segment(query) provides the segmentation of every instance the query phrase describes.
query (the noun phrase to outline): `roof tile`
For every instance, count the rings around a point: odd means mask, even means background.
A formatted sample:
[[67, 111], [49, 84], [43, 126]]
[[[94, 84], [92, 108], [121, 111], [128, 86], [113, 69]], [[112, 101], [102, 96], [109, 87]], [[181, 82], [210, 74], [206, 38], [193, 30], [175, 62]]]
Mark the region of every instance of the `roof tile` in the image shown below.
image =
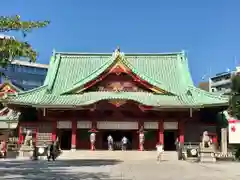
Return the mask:
[[96, 78], [115, 62], [115, 58], [110, 54], [70, 54], [58, 53], [52, 57], [49, 70], [45, 82], [44, 86], [20, 94], [16, 97], [11, 96], [6, 100], [10, 103], [17, 103], [37, 105], [68, 105], [79, 106], [88, 105], [101, 100], [114, 99], [129, 99], [146, 105], [163, 107], [168, 106], [174, 107], [179, 106], [205, 106], [213, 104], [226, 104], [228, 100], [227, 98], [206, 92], [196, 88], [193, 84], [189, 70], [186, 56], [182, 53], [156, 54], [127, 54], [122, 57], [122, 62], [132, 70], [136, 74], [151, 84], [171, 93], [172, 95], [153, 94], [144, 92], [92, 92], [81, 94], [61, 94], [73, 88], [79, 87]]

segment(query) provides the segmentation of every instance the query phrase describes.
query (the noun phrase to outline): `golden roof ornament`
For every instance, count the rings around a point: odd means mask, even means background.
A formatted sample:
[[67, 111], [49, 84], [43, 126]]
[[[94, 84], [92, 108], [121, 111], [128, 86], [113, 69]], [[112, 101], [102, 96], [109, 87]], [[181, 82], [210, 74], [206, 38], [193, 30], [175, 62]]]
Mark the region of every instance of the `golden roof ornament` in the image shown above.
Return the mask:
[[113, 53], [114, 58], [117, 58], [119, 56], [123, 56], [124, 54], [125, 53], [121, 53], [120, 48], [118, 45], [117, 47]]

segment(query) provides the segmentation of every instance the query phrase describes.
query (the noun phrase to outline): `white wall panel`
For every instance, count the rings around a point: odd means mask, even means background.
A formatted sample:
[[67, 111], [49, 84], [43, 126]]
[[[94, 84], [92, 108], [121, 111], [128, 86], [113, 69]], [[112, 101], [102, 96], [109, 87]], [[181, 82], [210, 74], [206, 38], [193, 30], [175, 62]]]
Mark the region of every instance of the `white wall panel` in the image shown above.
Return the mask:
[[144, 122], [144, 129], [158, 129], [158, 122]]
[[126, 122], [118, 121], [120, 122], [115, 121], [115, 122], [104, 121], [100, 121], [98, 122], [97, 123], [97, 128], [100, 129], [118, 129], [122, 130], [120, 129], [125, 130], [125, 129], [128, 130], [137, 130], [138, 128], [138, 122]]
[[77, 124], [77, 128], [80, 129], [91, 129], [92, 127], [92, 122], [90, 121], [78, 121]]
[[72, 127], [72, 122], [70, 121], [58, 121], [57, 124], [57, 128], [60, 129], [71, 129]]
[[7, 128], [13, 129], [17, 128], [18, 123], [16, 122], [17, 123], [12, 123], [8, 124], [8, 122], [3, 122], [5, 121], [1, 122], [0, 123], [0, 129], [9, 129]]
[[164, 122], [164, 129], [167, 130], [177, 130], [178, 128], [178, 122]]

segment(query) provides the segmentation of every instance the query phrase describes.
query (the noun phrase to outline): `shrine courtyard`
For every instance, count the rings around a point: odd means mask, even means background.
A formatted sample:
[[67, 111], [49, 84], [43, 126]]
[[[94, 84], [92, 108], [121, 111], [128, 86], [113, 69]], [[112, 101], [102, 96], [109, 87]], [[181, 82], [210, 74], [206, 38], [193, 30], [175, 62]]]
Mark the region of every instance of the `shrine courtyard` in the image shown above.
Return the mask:
[[125, 152], [120, 151], [116, 152], [98, 151], [94, 152], [88, 151], [79, 151], [71, 153], [66, 153], [54, 162], [49, 162], [41, 160], [37, 161], [15, 160], [0, 160], [0, 171], [1, 179], [35, 180], [42, 180], [55, 179], [59, 180], [63, 179], [100, 180], [168, 180], [172, 179], [191, 180], [211, 180], [215, 179], [220, 180], [237, 180], [240, 178], [239, 163], [228, 162], [224, 162], [212, 164], [203, 164], [176, 160], [173, 152], [167, 153], [164, 155], [164, 159], [161, 163], [157, 164], [155, 160], [155, 152], [136, 152], [131, 151]]

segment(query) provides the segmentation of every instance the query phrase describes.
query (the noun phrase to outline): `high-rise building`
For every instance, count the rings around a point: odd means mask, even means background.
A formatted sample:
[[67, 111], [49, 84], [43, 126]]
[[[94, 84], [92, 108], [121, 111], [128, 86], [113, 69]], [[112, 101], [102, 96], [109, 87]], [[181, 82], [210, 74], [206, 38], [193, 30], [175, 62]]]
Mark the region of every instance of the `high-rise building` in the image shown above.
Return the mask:
[[6, 68], [0, 68], [0, 72], [4, 74], [0, 76], [0, 83], [3, 83], [6, 79], [10, 80], [13, 84], [23, 89], [23, 90], [27, 90], [35, 88], [41, 86], [43, 83], [48, 69], [48, 65], [44, 64], [35, 63], [31, 63], [26, 61], [17, 60], [13, 60]]
[[224, 72], [216, 74], [216, 75], [209, 78], [209, 91], [213, 92], [217, 92], [225, 94], [229, 94], [231, 91], [231, 80], [233, 76], [234, 74], [235, 76], [236, 71], [226, 71], [228, 72]]
[[[17, 60], [13, 60], [8, 66], [4, 68], [0, 67], [0, 74], [1, 72], [0, 79], [0, 84], [4, 83], [7, 80], [11, 81], [12, 84], [17, 86], [24, 90], [27, 90], [35, 88], [40, 86], [43, 84], [47, 71], [48, 67], [49, 66], [45, 64], [33, 63], [27, 61]], [[13, 36], [6, 35], [4, 34], [0, 34], [0, 41], [1, 39], [5, 39], [16, 38]]]

